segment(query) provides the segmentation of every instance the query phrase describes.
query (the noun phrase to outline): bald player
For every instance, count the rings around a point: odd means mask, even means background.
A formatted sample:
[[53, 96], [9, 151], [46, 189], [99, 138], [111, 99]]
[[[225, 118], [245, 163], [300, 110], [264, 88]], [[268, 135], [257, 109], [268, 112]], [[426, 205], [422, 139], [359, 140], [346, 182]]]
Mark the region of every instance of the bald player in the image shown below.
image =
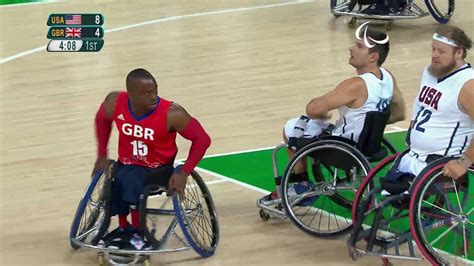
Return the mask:
[[[204, 155], [211, 142], [210, 138], [196, 118], [191, 117], [185, 109], [177, 104], [162, 98], [158, 96], [158, 86], [154, 77], [147, 71], [143, 69], [135, 69], [128, 74], [126, 81], [126, 91], [109, 93], [98, 109], [95, 119], [96, 133], [98, 149], [98, 156], [92, 173], [107, 169], [109, 162], [107, 148], [113, 121], [116, 126], [119, 134], [118, 139], [118, 159], [113, 168], [114, 181], [112, 185], [112, 215], [118, 215], [119, 221], [119, 227], [104, 237], [105, 245], [120, 249], [135, 249], [140, 250], [149, 247], [141, 229], [137, 207], [145, 184], [155, 184], [183, 194], [186, 184], [187, 178]], [[173, 165], [177, 152], [176, 139], [177, 133], [192, 142], [186, 162], [181, 168], [175, 169]], [[131, 225], [127, 219], [127, 215], [131, 213]]]

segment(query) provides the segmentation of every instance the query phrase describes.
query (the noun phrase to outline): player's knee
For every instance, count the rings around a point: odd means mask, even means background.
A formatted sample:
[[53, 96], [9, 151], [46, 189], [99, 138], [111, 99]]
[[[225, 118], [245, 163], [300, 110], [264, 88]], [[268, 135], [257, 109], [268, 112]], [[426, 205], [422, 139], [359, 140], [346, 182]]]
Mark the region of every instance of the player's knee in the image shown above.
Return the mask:
[[292, 138], [292, 133], [297, 120], [299, 119], [297, 118], [294, 118], [290, 119], [285, 123], [283, 131], [284, 135], [284, 140], [286, 140], [285, 143], [291, 136]]

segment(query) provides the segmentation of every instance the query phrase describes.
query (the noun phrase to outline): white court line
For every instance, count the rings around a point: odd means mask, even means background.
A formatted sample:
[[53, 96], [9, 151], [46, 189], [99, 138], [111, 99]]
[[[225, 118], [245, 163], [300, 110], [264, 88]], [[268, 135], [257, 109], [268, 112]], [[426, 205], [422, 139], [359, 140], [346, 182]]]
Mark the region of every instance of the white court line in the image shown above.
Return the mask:
[[[244, 153], [251, 152], [261, 151], [271, 149], [276, 147], [274, 146], [270, 146], [268, 147], [260, 148], [244, 150], [231, 152], [216, 154], [209, 155], [202, 157], [205, 158], [210, 158], [222, 156], [233, 155]], [[186, 159], [181, 159], [181, 161], [185, 160]]]
[[[217, 173], [203, 168], [198, 167], [194, 167], [196, 171], [208, 174], [217, 178], [219, 178], [219, 180], [215, 180], [204, 182], [207, 184], [205, 185], [210, 185], [228, 182], [230, 182], [238, 185], [252, 190], [263, 194], [267, 194], [271, 192], [245, 183], [232, 178], [227, 176], [222, 175]], [[182, 164], [182, 160], [177, 160], [176, 159], [175, 164], [176, 165]]]
[[[206, 158], [210, 158], [217, 157], [221, 156], [234, 155], [251, 152], [261, 151], [271, 149], [275, 147], [276, 147], [276, 145], [274, 146], [266, 147], [262, 148], [250, 149], [238, 151], [223, 153], [208, 155], [204, 156], [203, 159]], [[406, 129], [399, 127], [393, 127], [392, 126], [393, 130], [388, 130], [384, 132], [386, 133], [394, 133], [406, 131], [408, 129]], [[186, 159], [184, 158], [182, 159], [176, 160], [176, 162], [180, 162], [180, 163]]]
[[0, 64], [3, 64], [16, 59], [32, 54], [37, 52], [46, 50], [47, 45], [45, 45], [40, 47], [39, 47], [16, 54], [15, 55], [4, 58], [0, 58]]
[[[152, 20], [111, 29], [104, 31], [107, 33], [125, 30], [139, 27], [147, 25], [170, 21], [179, 20], [187, 18], [204, 16], [217, 14], [221, 14], [246, 11], [277, 7], [299, 4], [311, 2], [311, 0], [297, 0], [293, 2], [287, 2], [283, 3], [266, 5], [247, 7], [242, 8], [228, 9], [206, 12], [192, 14], [167, 17]], [[11, 61], [46, 49], [46, 45], [29, 50], [4, 58], [0, 58], [0, 65]]]
[[64, 2], [64, 0], [51, 0], [47, 1], [32, 2], [22, 3], [16, 3], [12, 4], [0, 5], [0, 8], [5, 8], [20, 7], [28, 5], [45, 4], [55, 2]]
[[390, 126], [390, 128], [394, 129], [391, 131], [387, 131], [384, 133], [390, 133], [394, 132], [407, 131], [407, 129], [401, 127], [395, 126]]
[[[221, 182], [225, 182], [228, 181], [243, 187], [250, 189], [254, 191], [259, 192], [263, 194], [267, 194], [271, 192], [254, 186], [253, 186], [226, 176], [198, 167], [194, 168], [198, 171], [214, 176], [223, 180]], [[216, 182], [216, 183], [220, 183], [220, 182]], [[205, 183], [208, 184], [208, 182]]]
[[[225, 182], [229, 181], [236, 184], [264, 194], [270, 193], [270, 191], [265, 190], [236, 180], [230, 177], [222, 175], [206, 169], [198, 167], [196, 167], [196, 170], [206, 173], [221, 179], [222, 180], [217, 180], [206, 182], [206, 184], [213, 184]], [[245, 153], [252, 152], [260, 151], [270, 149], [276, 146], [267, 147], [254, 149], [243, 150], [239, 151], [231, 152], [216, 154], [205, 156], [202, 158], [210, 158], [229, 155], [233, 155]], [[406, 131], [406, 129], [399, 127], [390, 127], [394, 129], [392, 130], [385, 131], [385, 133], [394, 133], [399, 132]], [[185, 158], [181, 159], [175, 160], [175, 165], [182, 164]]]
[[207, 185], [212, 185], [222, 183], [224, 183], [228, 181], [224, 179], [217, 179], [219, 180], [215, 180], [207, 181], [204, 183]]

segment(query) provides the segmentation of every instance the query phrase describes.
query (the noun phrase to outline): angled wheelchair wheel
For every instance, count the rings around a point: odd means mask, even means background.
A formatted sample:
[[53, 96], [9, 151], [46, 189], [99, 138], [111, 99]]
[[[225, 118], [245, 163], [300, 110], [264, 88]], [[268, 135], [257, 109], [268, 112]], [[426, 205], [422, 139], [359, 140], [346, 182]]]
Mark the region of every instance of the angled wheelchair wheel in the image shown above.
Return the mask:
[[[390, 169], [394, 161], [399, 157], [399, 153], [394, 153], [388, 157], [383, 160], [370, 170], [368, 174], [362, 181], [356, 193], [352, 207], [352, 217], [353, 221], [357, 221], [361, 215], [366, 215], [371, 212], [371, 208], [375, 207], [376, 203], [382, 201], [379, 197], [380, 195], [371, 194], [369, 199], [369, 193], [375, 188], [381, 188], [380, 182], [380, 178], [385, 176]], [[365, 204], [367, 205], [361, 213], [361, 207]]]
[[455, 0], [446, 0], [442, 1], [436, 0], [425, 0], [425, 3], [429, 11], [433, 17], [436, 21], [442, 24], [446, 24], [450, 19], [452, 16], [454, 12], [455, 4]]
[[81, 247], [74, 243], [73, 239], [82, 243], [92, 245], [96, 245], [100, 239], [105, 233], [110, 222], [110, 209], [109, 202], [111, 187], [111, 180], [102, 171], [93, 176], [89, 185], [85, 193], [80, 201], [73, 220], [70, 230], [70, 244], [73, 249], [77, 249]]
[[[355, 248], [372, 252], [379, 252], [375, 250], [381, 248], [380, 254], [388, 255], [390, 250], [394, 248], [398, 251], [389, 255], [402, 254], [398, 249], [400, 245], [406, 242], [406, 237], [410, 231], [408, 215], [408, 204], [409, 198], [406, 194], [396, 195], [389, 195], [384, 189], [381, 181], [387, 174], [392, 167], [397, 158], [401, 158], [401, 154], [393, 154], [380, 162], [374, 167], [364, 179], [360, 185], [356, 194], [352, 208], [353, 231], [347, 241], [348, 247], [352, 250]], [[406, 254], [411, 251], [410, 248]]]
[[443, 175], [443, 168], [446, 163], [453, 158], [444, 158], [434, 162], [425, 168], [412, 185], [410, 207], [410, 222], [412, 235], [424, 257], [434, 265], [472, 265], [474, 262], [474, 249], [471, 245], [474, 240], [474, 193], [472, 185], [470, 186], [474, 181], [474, 169], [469, 170], [466, 175], [456, 180]]
[[[353, 202], [358, 186], [369, 171], [370, 166], [364, 155], [355, 148], [343, 142], [335, 140], [320, 140], [306, 146], [298, 151], [289, 163], [281, 182], [281, 188], [282, 202], [287, 215], [294, 224], [303, 231], [311, 235], [325, 237], [335, 236], [346, 233], [352, 226], [351, 213]], [[307, 181], [295, 180], [295, 176], [299, 176], [295, 169], [302, 166], [307, 172]]]
[[202, 257], [208, 257], [213, 255], [217, 247], [219, 239], [219, 228], [216, 210], [212, 197], [206, 185], [201, 177], [197, 172], [193, 171], [187, 181], [185, 194], [182, 196], [175, 195], [173, 198], [173, 204], [179, 224], [190, 246]]

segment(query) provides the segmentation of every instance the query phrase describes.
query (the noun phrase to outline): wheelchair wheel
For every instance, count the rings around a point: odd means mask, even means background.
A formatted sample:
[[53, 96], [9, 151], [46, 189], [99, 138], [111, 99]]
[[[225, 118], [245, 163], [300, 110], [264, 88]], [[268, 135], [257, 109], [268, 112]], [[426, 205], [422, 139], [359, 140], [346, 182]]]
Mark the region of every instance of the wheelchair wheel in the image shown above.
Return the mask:
[[[433, 17], [436, 21], [442, 24], [446, 24], [450, 19], [452, 16], [454, 12], [455, 4], [455, 0], [442, 1], [436, 0], [425, 0], [425, 3], [429, 11]], [[443, 4], [439, 3], [443, 1]]]
[[158, 186], [149, 185], [144, 187], [144, 191], [140, 199], [139, 209], [140, 207], [140, 223], [142, 226], [146, 238], [154, 249], [159, 249], [160, 245], [160, 240], [156, 238], [158, 229], [159, 223], [158, 219], [160, 215], [175, 215], [175, 211], [169, 206], [165, 206], [169, 202], [168, 198], [163, 201], [162, 199], [158, 200], [150, 201], [151, 197], [156, 195], [160, 195], [166, 192]]
[[[281, 182], [282, 202], [287, 215], [294, 224], [303, 231], [311, 235], [325, 237], [337, 236], [350, 230], [352, 226], [351, 213], [353, 201], [359, 184], [369, 171], [370, 165], [364, 156], [355, 148], [343, 142], [335, 140], [320, 140], [306, 146], [298, 151], [289, 163]], [[295, 167], [303, 165], [307, 173], [307, 181], [295, 182]]]
[[77, 208], [70, 230], [70, 244], [73, 249], [77, 249], [80, 247], [72, 240], [75, 239], [85, 244], [96, 245], [107, 229], [110, 222], [110, 207], [108, 203], [108, 199], [110, 195], [111, 185], [111, 180], [102, 171], [93, 176], [90, 183]]
[[[403, 236], [410, 233], [408, 205], [409, 199], [407, 195], [387, 195], [384, 190], [381, 181], [392, 167], [397, 158], [401, 158], [401, 154], [393, 154], [383, 160], [374, 167], [364, 179], [359, 187], [354, 200], [352, 211], [353, 230], [347, 242], [350, 251], [356, 248], [373, 252], [377, 247], [385, 251], [381, 254], [388, 254], [388, 250], [387, 246], [397, 249], [402, 242]], [[389, 197], [397, 197], [389, 201]]]
[[[350, 11], [354, 8], [357, 3], [357, 0], [330, 0], [330, 8], [331, 12], [338, 11]], [[337, 17], [340, 15], [333, 15]]]
[[[380, 177], [384, 177], [391, 167], [393, 163], [399, 155], [397, 152], [388, 157], [383, 160], [373, 168], [372, 168], [368, 174], [363, 180], [360, 185], [356, 194], [352, 207], [352, 219], [354, 222], [358, 220], [359, 216], [368, 214], [377, 201], [381, 201], [382, 200], [375, 198], [379, 195], [370, 196], [373, 198], [368, 199], [368, 193], [372, 189], [376, 187], [380, 187]], [[363, 212], [365, 213], [360, 213], [361, 210], [359, 208], [362, 206], [363, 202], [369, 200], [367, 208]]]
[[429, 260], [432, 264], [443, 265], [461, 265], [474, 263], [474, 249], [470, 246], [474, 238], [474, 194], [472, 185], [470, 189], [469, 184], [474, 182], [474, 169], [469, 170], [466, 175], [456, 180], [448, 177], [444, 176], [442, 171], [445, 164], [453, 158], [444, 158], [434, 162], [425, 168], [416, 179], [411, 192], [412, 197], [410, 203], [410, 222], [412, 235], [424, 257]]
[[179, 224], [190, 246], [202, 257], [208, 257], [213, 255], [217, 247], [219, 238], [219, 228], [215, 206], [211, 195], [206, 185], [201, 177], [197, 172], [193, 171], [187, 181], [185, 194], [182, 196], [175, 195], [173, 198], [173, 204]]

